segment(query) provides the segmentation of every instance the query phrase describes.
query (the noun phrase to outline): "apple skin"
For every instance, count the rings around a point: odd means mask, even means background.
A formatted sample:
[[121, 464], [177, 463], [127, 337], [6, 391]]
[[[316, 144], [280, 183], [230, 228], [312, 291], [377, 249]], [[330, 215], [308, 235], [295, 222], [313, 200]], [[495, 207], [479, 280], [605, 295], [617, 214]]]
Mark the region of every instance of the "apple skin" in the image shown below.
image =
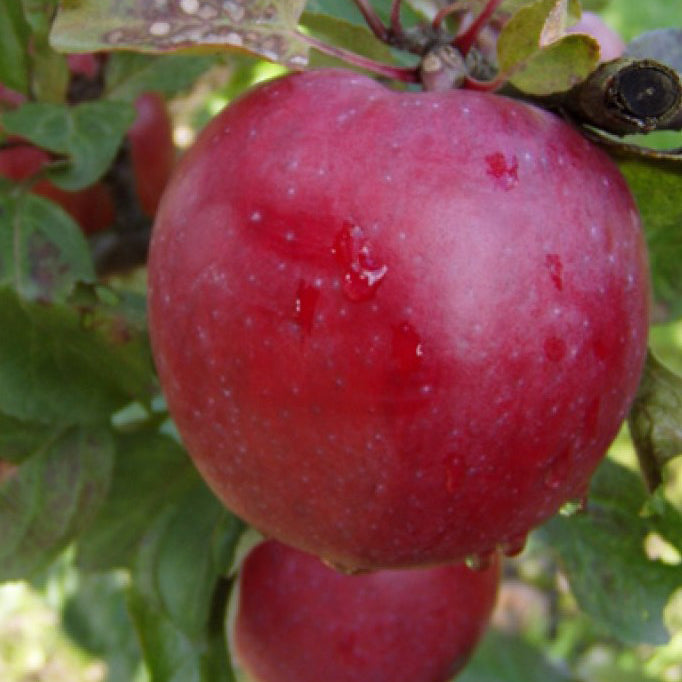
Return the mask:
[[586, 34], [593, 37], [599, 43], [600, 49], [600, 61], [604, 62], [616, 59], [622, 56], [626, 48], [626, 44], [618, 33], [604, 22], [601, 16], [593, 12], [587, 11], [583, 11], [578, 22], [568, 29], [568, 33], [577, 33]]
[[247, 557], [241, 571], [233, 639], [238, 662], [258, 682], [445, 682], [464, 667], [486, 628], [495, 603], [499, 579], [499, 564], [496, 560], [487, 570], [476, 572], [461, 564], [426, 569], [388, 570], [354, 576], [344, 575], [326, 566], [314, 557], [271, 540], [256, 547]]
[[[45, 179], [37, 181], [31, 188], [32, 192], [56, 202], [79, 224], [84, 233], [91, 234], [109, 227], [115, 218], [115, 207], [112, 195], [108, 187], [101, 181], [76, 192], [70, 192], [62, 189]], [[0, 176], [16, 181], [22, 181], [36, 174], [50, 159], [49, 153], [28, 143], [23, 144], [17, 139], [17, 145], [0, 150]]]
[[227, 107], [205, 129], [179, 165], [163, 197], [153, 232], [149, 264], [149, 322], [154, 356], [168, 406], [188, 450], [206, 481], [229, 508], [266, 534], [349, 569], [424, 566], [520, 546], [526, 533], [555, 513], [566, 501], [585, 496], [589, 479], [614, 438], [635, 394], [645, 355], [649, 301], [648, 265], [639, 217], [626, 183], [610, 158], [554, 115], [515, 100], [477, 92], [408, 93], [391, 91], [371, 79], [340, 70], [321, 70], [287, 76], [259, 87]]
[[106, 59], [106, 54], [99, 55], [98, 53], [73, 53], [66, 56], [68, 67], [71, 74], [77, 75], [92, 79], [97, 77], [101, 69], [101, 64], [102, 60]]
[[137, 113], [137, 117], [127, 134], [130, 150], [136, 193], [142, 209], [147, 216], [151, 217], [155, 215], [162, 194], [169, 180], [175, 165], [175, 151], [173, 139], [172, 124], [165, 101], [159, 93], [147, 92], [138, 96], [134, 103]]

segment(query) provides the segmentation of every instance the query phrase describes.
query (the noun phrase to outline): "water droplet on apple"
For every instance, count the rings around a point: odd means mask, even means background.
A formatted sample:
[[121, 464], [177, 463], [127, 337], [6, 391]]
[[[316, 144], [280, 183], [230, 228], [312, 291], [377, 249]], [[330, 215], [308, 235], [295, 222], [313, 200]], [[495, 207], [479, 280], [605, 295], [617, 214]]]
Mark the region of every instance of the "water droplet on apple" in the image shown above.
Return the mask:
[[377, 260], [361, 226], [347, 221], [337, 234], [332, 247], [332, 252], [343, 271], [342, 286], [344, 294], [352, 301], [363, 301], [372, 298], [388, 271], [388, 266]]
[[480, 553], [472, 554], [466, 557], [465, 563], [469, 569], [476, 571], [483, 571], [488, 569], [492, 564], [496, 554], [495, 550], [490, 550]]
[[305, 332], [310, 334], [314, 318], [315, 311], [320, 294], [319, 289], [301, 279], [298, 283], [294, 306], [294, 320], [301, 328]]

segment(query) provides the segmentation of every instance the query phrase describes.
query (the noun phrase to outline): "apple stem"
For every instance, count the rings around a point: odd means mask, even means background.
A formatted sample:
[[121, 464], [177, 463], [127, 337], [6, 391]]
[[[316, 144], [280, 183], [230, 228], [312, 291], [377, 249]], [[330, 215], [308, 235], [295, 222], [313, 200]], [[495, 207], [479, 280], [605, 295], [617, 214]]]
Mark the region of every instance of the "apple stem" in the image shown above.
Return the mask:
[[442, 24], [446, 17], [456, 13], [461, 12], [467, 9], [467, 4], [462, 0], [456, 0], [455, 2], [439, 10], [432, 21], [432, 27], [435, 32], [440, 32]]
[[504, 74], [498, 74], [494, 79], [487, 81], [481, 81], [469, 76], [465, 79], [463, 86], [466, 89], [482, 92], [494, 92], [505, 84], [509, 78]]
[[497, 8], [502, 2], [502, 0], [489, 0], [487, 4], [469, 28], [462, 34], [456, 37], [452, 44], [459, 49], [463, 56], [466, 56], [471, 48], [474, 44], [480, 32]]
[[328, 44], [310, 35], [298, 32], [297, 36], [319, 51], [323, 53], [342, 60], [348, 63], [364, 69], [373, 73], [405, 83], [419, 83], [419, 77], [417, 69], [413, 68], [398, 67], [388, 64], [376, 61], [340, 47]]
[[369, 27], [377, 38], [383, 42], [387, 42], [389, 39], [389, 31], [376, 12], [374, 8], [368, 0], [354, 0], [356, 5], [364, 18]]

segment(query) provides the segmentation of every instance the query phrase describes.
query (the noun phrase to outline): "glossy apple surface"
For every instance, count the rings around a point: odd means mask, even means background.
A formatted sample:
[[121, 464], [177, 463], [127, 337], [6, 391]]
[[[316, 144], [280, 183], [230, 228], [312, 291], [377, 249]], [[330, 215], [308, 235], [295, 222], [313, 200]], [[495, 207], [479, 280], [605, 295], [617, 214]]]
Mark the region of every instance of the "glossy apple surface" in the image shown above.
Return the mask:
[[266, 534], [346, 567], [421, 566], [486, 553], [501, 545], [517, 548], [526, 532], [556, 512], [565, 501], [585, 495], [588, 480], [620, 427], [638, 384], [647, 342], [648, 272], [639, 216], [626, 184], [612, 161], [556, 116], [516, 101], [476, 92], [400, 93], [347, 71], [321, 70], [285, 77], [255, 89], [225, 109], [207, 127], [179, 166], [161, 202], [151, 245], [149, 308], [153, 350], [169, 409], [199, 470], [225, 504]]
[[255, 548], [246, 559], [241, 572], [234, 640], [238, 661], [259, 682], [446, 682], [464, 666], [486, 628], [495, 600], [499, 577], [497, 561], [485, 571], [474, 572], [462, 564], [426, 569], [380, 571], [356, 576], [343, 575], [324, 565], [317, 558], [269, 540]]

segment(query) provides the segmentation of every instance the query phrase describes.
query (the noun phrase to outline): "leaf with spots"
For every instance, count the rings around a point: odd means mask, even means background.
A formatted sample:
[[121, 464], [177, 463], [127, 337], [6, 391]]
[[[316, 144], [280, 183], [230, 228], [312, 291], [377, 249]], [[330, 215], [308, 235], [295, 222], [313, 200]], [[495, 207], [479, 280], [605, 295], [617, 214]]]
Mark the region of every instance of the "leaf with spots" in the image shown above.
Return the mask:
[[584, 34], [564, 34], [569, 18], [577, 15], [576, 4], [573, 0], [538, 0], [519, 9], [504, 27], [499, 37], [497, 47], [500, 70], [513, 85], [523, 92], [534, 95], [546, 95], [565, 91], [584, 80], [597, 66], [599, 59], [599, 46], [596, 40]]
[[537, 532], [539, 536], [556, 550], [564, 567], [573, 593], [580, 607], [613, 636], [622, 642], [660, 644], [668, 641], [670, 635], [664, 621], [663, 612], [680, 581], [680, 567], [649, 558], [646, 552], [645, 541], [653, 532], [675, 543], [679, 538], [680, 514], [667, 505], [664, 510], [651, 507], [641, 479], [638, 475], [607, 459], [599, 469], [592, 482], [587, 510], [569, 517], [557, 516]]
[[45, 440], [37, 453], [20, 466], [13, 475], [0, 482], [0, 581], [24, 578], [48, 565], [94, 517], [108, 488], [111, 475], [113, 458], [113, 445], [109, 431], [105, 427], [70, 427], [55, 437]]
[[71, 293], [76, 281], [94, 281], [95, 275], [87, 244], [80, 229], [69, 215], [53, 202], [31, 194], [23, 194], [18, 197], [0, 194], [0, 286], [11, 286], [23, 299], [47, 302], [65, 301]]
[[305, 0], [166, 0], [152, 3], [147, 0], [82, 0], [77, 3], [62, 3], [54, 23], [51, 38], [52, 45], [58, 50], [83, 52], [100, 50], [127, 49], [150, 53], [223, 49], [244, 51], [290, 67], [301, 67], [307, 63], [307, 44], [297, 29], [299, 19], [305, 6]]
[[127, 102], [95, 101], [71, 106], [42, 102], [29, 102], [17, 109], [3, 114], [0, 122], [5, 131], [29, 140], [38, 146], [66, 157], [65, 163], [52, 165], [48, 172], [49, 179], [63, 189], [74, 191], [90, 185], [104, 174], [111, 164], [126, 132], [135, 119], [135, 108]]

